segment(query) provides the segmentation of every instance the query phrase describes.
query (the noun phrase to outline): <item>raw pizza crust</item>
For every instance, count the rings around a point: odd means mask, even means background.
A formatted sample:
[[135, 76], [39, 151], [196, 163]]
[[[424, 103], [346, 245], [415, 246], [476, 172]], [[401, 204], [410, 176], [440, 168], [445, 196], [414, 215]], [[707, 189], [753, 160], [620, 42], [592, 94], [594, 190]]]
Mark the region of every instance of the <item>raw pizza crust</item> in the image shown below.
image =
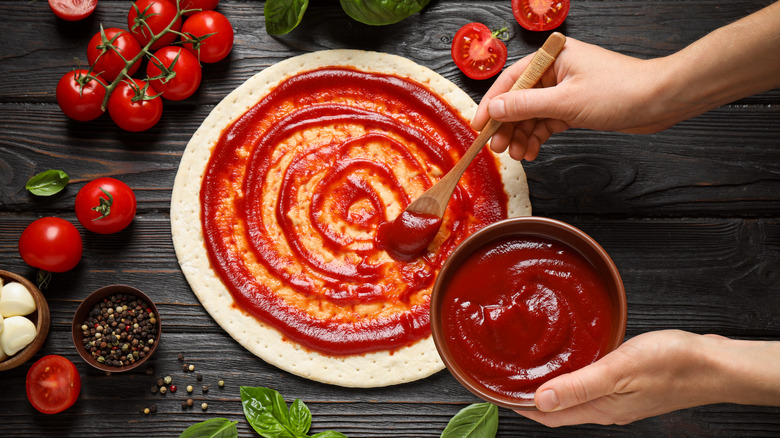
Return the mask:
[[[211, 267], [204, 243], [201, 226], [199, 197], [201, 182], [212, 151], [222, 132], [283, 80], [298, 73], [327, 66], [349, 66], [366, 71], [394, 74], [407, 77], [425, 85], [458, 109], [467, 121], [473, 117], [477, 106], [469, 96], [455, 85], [435, 72], [402, 57], [382, 53], [351, 50], [328, 50], [301, 55], [276, 64], [255, 75], [232, 92], [216, 106], [195, 133], [184, 151], [173, 189], [171, 211], [172, 236], [179, 264], [193, 291], [203, 306], [220, 326], [245, 348], [268, 363], [296, 375], [319, 382], [348, 387], [378, 387], [409, 382], [427, 377], [445, 368], [430, 336], [410, 346], [391, 352], [378, 352], [354, 356], [334, 357], [311, 351], [284, 339], [278, 331], [233, 306], [233, 298]], [[501, 153], [501, 174], [509, 200], [509, 217], [530, 215], [531, 209], [526, 178], [521, 164]]]

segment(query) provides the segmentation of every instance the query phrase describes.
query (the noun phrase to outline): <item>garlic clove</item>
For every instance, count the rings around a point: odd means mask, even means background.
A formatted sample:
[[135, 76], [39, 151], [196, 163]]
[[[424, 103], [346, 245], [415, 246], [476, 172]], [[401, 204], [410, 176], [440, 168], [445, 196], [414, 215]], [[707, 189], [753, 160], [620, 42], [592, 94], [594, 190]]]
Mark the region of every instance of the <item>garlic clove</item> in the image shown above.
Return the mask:
[[10, 282], [2, 286], [2, 292], [0, 292], [0, 313], [3, 317], [20, 316], [28, 315], [36, 310], [36, 306], [35, 301], [31, 293], [25, 286], [18, 282]]
[[12, 316], [4, 319], [4, 328], [0, 336], [0, 346], [6, 355], [11, 356], [15, 354], [31, 343], [37, 335], [37, 330], [33, 322], [23, 316]]

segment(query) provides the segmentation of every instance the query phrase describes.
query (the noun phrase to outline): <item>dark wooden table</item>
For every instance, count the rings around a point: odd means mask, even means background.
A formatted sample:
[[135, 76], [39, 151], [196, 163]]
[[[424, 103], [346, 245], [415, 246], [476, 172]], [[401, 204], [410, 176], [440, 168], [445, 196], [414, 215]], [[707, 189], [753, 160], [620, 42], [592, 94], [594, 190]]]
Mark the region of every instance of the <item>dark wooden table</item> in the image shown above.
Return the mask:
[[[34, 279], [35, 273], [17, 254], [17, 241], [23, 229], [34, 219], [53, 214], [77, 223], [73, 210], [74, 198], [83, 183], [103, 175], [118, 177], [135, 189], [139, 210], [132, 227], [116, 235], [98, 236], [80, 228], [84, 241], [84, 258], [74, 271], [56, 275], [46, 294], [52, 314], [51, 333], [36, 358], [46, 354], [62, 354], [76, 363], [83, 380], [81, 396], [72, 409], [57, 415], [41, 415], [29, 405], [24, 392], [28, 364], [0, 374], [0, 436], [176, 436], [190, 424], [217, 416], [238, 420], [240, 436], [256, 436], [242, 415], [239, 385], [266, 386], [279, 390], [289, 402], [299, 397], [312, 409], [314, 432], [333, 428], [353, 437], [386, 436], [437, 437], [456, 411], [477, 400], [444, 371], [419, 382], [387, 388], [358, 390], [325, 385], [298, 378], [264, 363], [237, 344], [202, 309], [178, 267], [170, 235], [169, 206], [173, 182], [185, 144], [212, 108], [228, 93], [257, 72], [288, 57], [320, 49], [347, 48], [376, 50], [405, 56], [446, 76], [478, 101], [490, 84], [467, 79], [450, 59], [450, 41], [458, 27], [475, 20], [494, 28], [509, 25], [509, 63], [536, 49], [547, 35], [523, 31], [512, 18], [509, 0], [433, 0], [423, 13], [388, 27], [369, 27], [350, 20], [335, 1], [313, 1], [300, 27], [286, 36], [270, 37], [264, 29], [263, 1], [223, 0], [218, 9], [232, 21], [236, 31], [235, 47], [226, 61], [204, 67], [204, 80], [197, 94], [183, 102], [166, 102], [162, 121], [147, 133], [124, 133], [105, 115], [91, 123], [69, 121], [55, 104], [55, 83], [67, 69], [86, 64], [85, 45], [100, 25], [123, 28], [130, 1], [101, 0], [95, 15], [80, 23], [68, 23], [55, 18], [45, 1], [3, 0], [0, 9], [0, 267]], [[639, 136], [574, 130], [555, 136], [527, 168], [534, 214], [566, 220], [596, 237], [613, 257], [627, 286], [629, 315], [627, 337], [656, 329], [674, 328], [739, 338], [779, 340], [780, 332], [780, 89], [729, 104], [656, 135]], [[762, 7], [767, 1], [668, 0], [574, 1], [562, 33], [643, 59], [673, 53], [708, 32]], [[108, 376], [89, 367], [77, 355], [69, 334], [72, 316], [81, 299], [96, 288], [113, 283], [131, 284], [149, 293], [160, 307], [164, 334], [160, 348], [152, 360], [153, 376], [143, 371]], [[498, 436], [780, 436], [780, 408], [722, 405], [683, 410], [625, 426], [583, 426], [549, 430], [502, 408]], [[64, 169], [73, 179], [65, 192], [47, 199], [30, 196], [23, 187], [30, 176], [50, 168]], [[198, 369], [212, 389], [205, 395], [195, 390], [195, 403], [208, 402], [208, 411], [181, 408], [185, 385], [195, 382], [194, 373], [182, 373], [179, 352]], [[154, 395], [149, 391], [158, 376], [170, 375], [181, 389], [176, 394]], [[146, 416], [139, 411], [154, 404], [158, 411]], [[220, 378], [227, 383], [222, 390], [215, 386]]]

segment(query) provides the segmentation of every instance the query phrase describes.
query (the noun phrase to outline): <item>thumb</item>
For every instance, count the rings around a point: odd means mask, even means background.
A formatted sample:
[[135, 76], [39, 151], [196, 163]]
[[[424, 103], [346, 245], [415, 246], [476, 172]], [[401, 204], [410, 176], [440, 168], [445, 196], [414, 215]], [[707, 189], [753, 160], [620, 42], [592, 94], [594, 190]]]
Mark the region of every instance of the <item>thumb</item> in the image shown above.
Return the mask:
[[535, 393], [535, 404], [540, 411], [556, 411], [565, 409], [588, 402], [601, 397], [614, 393], [617, 386], [616, 375], [610, 372], [599, 361], [571, 373], [561, 375], [545, 383]]
[[547, 118], [565, 120], [563, 108], [560, 103], [564, 100], [558, 97], [558, 87], [548, 87], [546, 88], [536, 88], [512, 91], [495, 96], [488, 102], [488, 112], [491, 118], [503, 122], [519, 121], [538, 118]]

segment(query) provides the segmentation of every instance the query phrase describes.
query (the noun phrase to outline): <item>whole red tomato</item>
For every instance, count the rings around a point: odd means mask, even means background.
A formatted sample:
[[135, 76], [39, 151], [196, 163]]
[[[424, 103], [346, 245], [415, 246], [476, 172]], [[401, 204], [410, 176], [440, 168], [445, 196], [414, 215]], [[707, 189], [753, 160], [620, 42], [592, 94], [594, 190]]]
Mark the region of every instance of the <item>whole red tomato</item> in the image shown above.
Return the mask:
[[97, 6], [98, 0], [48, 0], [49, 6], [56, 16], [67, 21], [79, 21], [91, 15]]
[[51, 272], [63, 272], [73, 269], [79, 262], [82, 255], [83, 245], [81, 237], [75, 226], [66, 220], [55, 217], [44, 217], [29, 224], [20, 237], [18, 247], [19, 252], [23, 260], [30, 266]]
[[198, 8], [201, 11], [210, 10], [214, 10], [218, 5], [219, 0], [181, 0], [181, 6], [182, 10], [191, 10], [184, 13], [185, 16], [189, 16], [197, 12]]
[[147, 76], [151, 85], [159, 92], [163, 98], [170, 100], [182, 100], [191, 96], [198, 88], [202, 79], [202, 68], [196, 56], [191, 52], [181, 47], [167, 46], [157, 51], [149, 61], [146, 70]]
[[[160, 34], [170, 25], [170, 30], [179, 31], [182, 24], [181, 17], [177, 15], [177, 6], [173, 1], [167, 0], [138, 0], [131, 7], [128, 13], [127, 19], [128, 27], [132, 33], [142, 46], [146, 46], [154, 36]], [[178, 36], [172, 32], [168, 32], [158, 38], [150, 47], [151, 50], [156, 50], [172, 43]], [[143, 25], [142, 19], [147, 24]]]
[[99, 77], [93, 79], [88, 77], [88, 70], [82, 69], [78, 69], [67, 73], [59, 80], [56, 89], [56, 96], [57, 102], [64, 114], [70, 118], [79, 121], [88, 121], [93, 120], [101, 115], [104, 111], [101, 106], [106, 94], [106, 83]]
[[75, 200], [75, 210], [78, 221], [87, 229], [98, 234], [108, 234], [115, 233], [124, 229], [132, 222], [136, 212], [136, 198], [131, 188], [123, 182], [114, 178], [104, 177], [93, 180], [80, 189]]
[[457, 31], [452, 41], [451, 54], [453, 60], [461, 71], [469, 77], [478, 80], [490, 78], [500, 72], [507, 60], [507, 49], [503, 42], [498, 38], [499, 31], [493, 32], [483, 24], [473, 22], [465, 25]]
[[223, 59], [229, 54], [232, 49], [234, 40], [234, 31], [232, 25], [226, 17], [218, 12], [209, 10], [194, 14], [185, 21], [182, 27], [182, 33], [196, 41], [194, 45], [191, 43], [184, 44], [184, 47], [192, 51], [198, 55], [200, 61], [206, 63], [215, 63]]
[[145, 81], [138, 79], [125, 79], [118, 84], [109, 98], [108, 109], [111, 119], [123, 130], [134, 132], [139, 132], [147, 130], [154, 126], [162, 117], [163, 104], [158, 92]]
[[[87, 58], [94, 75], [98, 75], [108, 82], [114, 81], [126, 65], [125, 60], [130, 60], [136, 57], [141, 51], [141, 47], [136, 39], [127, 31], [117, 28], [102, 29], [91, 38], [87, 47]], [[142, 61], [140, 57], [127, 71], [128, 76], [133, 75], [138, 69]]]
[[523, 28], [533, 31], [545, 31], [554, 29], [560, 26], [567, 16], [570, 8], [570, 0], [512, 0], [512, 6], [513, 14], [517, 21]]
[[74, 364], [65, 357], [57, 355], [47, 355], [33, 363], [26, 376], [26, 388], [27, 398], [35, 409], [45, 414], [54, 414], [64, 411], [74, 404], [79, 397], [81, 386], [81, 378]]

